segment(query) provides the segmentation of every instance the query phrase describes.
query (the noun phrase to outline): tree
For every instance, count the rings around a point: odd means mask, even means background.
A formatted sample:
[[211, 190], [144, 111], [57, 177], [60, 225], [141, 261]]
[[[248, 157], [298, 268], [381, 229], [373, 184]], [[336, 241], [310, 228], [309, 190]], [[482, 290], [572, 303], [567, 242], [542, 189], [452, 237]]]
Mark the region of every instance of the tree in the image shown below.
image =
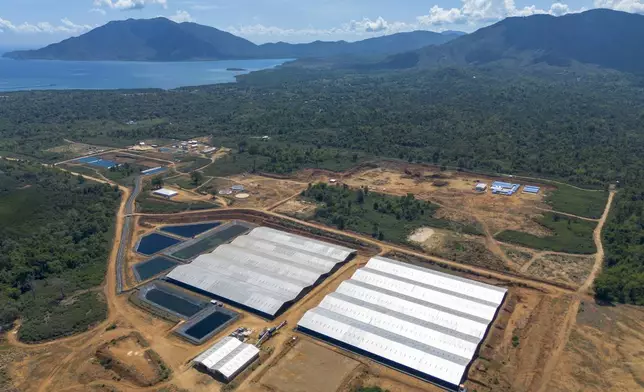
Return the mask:
[[361, 187], [357, 192], [356, 200], [359, 204], [363, 204], [365, 200], [365, 194], [363, 189]]
[[164, 185], [164, 180], [162, 176], [156, 176], [152, 178], [151, 183], [153, 189], [159, 189], [163, 187]]
[[191, 179], [193, 184], [197, 186], [201, 185], [203, 182], [203, 175], [201, 172], [197, 171], [193, 171], [191, 174]]
[[77, 177], [78, 184], [82, 184], [81, 185], [85, 183], [85, 178], [81, 175], [79, 174]]

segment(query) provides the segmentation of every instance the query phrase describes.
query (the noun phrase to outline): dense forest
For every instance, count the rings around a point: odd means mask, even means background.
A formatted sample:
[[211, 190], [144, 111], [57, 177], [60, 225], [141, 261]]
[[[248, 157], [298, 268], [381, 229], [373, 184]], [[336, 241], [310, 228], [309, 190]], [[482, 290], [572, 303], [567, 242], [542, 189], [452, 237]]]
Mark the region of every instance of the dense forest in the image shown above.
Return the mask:
[[433, 217], [439, 206], [428, 202], [417, 200], [412, 193], [402, 197], [398, 197], [371, 192], [366, 188], [352, 189], [345, 185], [339, 186], [328, 185], [324, 183], [312, 184], [301, 194], [304, 198], [320, 204], [315, 212], [314, 219], [342, 230], [346, 229], [370, 235], [380, 240], [402, 243], [408, 243], [407, 237], [416, 229], [425, 226], [441, 228], [447, 228], [457, 231], [472, 234], [481, 234], [480, 228]]
[[616, 197], [610, 219], [604, 230], [604, 243], [606, 256], [604, 272], [600, 275], [596, 282], [596, 293], [601, 300], [614, 301], [644, 305], [644, 184], [640, 187], [620, 190]]
[[[212, 135], [215, 143], [234, 148], [235, 154], [228, 160], [207, 169], [205, 175], [227, 175], [242, 171], [286, 173], [306, 166], [342, 170], [361, 161], [385, 157], [491, 173], [524, 174], [602, 189], [619, 180], [623, 195], [634, 195], [644, 189], [640, 179], [644, 177], [644, 81], [641, 77], [614, 72], [572, 67], [566, 69], [535, 66], [521, 69], [497, 67], [447, 68], [423, 71], [376, 72], [357, 74], [346, 71], [288, 67], [242, 76], [239, 83], [174, 90], [28, 92], [8, 93], [0, 97], [0, 155], [13, 155], [53, 162], [65, 154], [49, 149], [64, 144], [64, 139], [110, 146], [124, 146], [145, 138], [168, 139]], [[628, 274], [644, 268], [640, 249], [624, 239], [607, 244], [610, 251], [605, 274], [599, 281], [604, 297], [635, 302], [644, 286]], [[639, 235], [630, 217], [637, 216], [639, 202], [631, 197], [618, 197], [619, 214], [613, 214], [606, 236], [621, 229], [632, 242]], [[597, 216], [598, 207], [578, 211], [587, 216]], [[614, 295], [635, 284], [631, 296]]]
[[0, 327], [9, 327], [17, 317], [21, 319], [20, 338], [25, 341], [42, 341], [76, 332], [105, 317], [106, 305], [91, 289], [100, 284], [104, 278], [117, 206], [120, 198], [119, 190], [108, 185], [91, 183], [82, 177], [76, 177], [64, 172], [35, 164], [0, 159]]

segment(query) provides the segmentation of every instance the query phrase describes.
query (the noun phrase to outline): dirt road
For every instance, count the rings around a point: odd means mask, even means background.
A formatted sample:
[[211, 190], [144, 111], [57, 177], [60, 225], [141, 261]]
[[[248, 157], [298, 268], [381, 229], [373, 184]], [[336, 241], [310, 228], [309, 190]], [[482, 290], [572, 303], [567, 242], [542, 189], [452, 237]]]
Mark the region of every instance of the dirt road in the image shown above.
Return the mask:
[[602, 241], [602, 230], [605, 224], [609, 214], [615, 194], [615, 191], [611, 191], [604, 211], [602, 217], [601, 217], [597, 226], [594, 231], [593, 236], [597, 251], [595, 258], [595, 263], [591, 272], [587, 280], [579, 289], [579, 293], [587, 293], [590, 287], [591, 287], [602, 268], [605, 256]]

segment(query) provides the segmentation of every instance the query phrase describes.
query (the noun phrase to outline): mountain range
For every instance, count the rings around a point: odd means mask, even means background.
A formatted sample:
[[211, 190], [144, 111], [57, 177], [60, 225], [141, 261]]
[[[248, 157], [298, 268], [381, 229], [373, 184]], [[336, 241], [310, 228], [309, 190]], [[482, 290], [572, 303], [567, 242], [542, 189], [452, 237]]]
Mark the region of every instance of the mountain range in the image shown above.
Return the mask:
[[426, 46], [443, 44], [465, 33], [456, 32], [438, 33], [427, 31], [417, 31], [383, 36], [350, 43], [345, 41], [325, 42], [320, 41], [304, 44], [291, 44], [283, 42], [257, 45], [245, 39], [215, 28], [188, 22], [177, 23], [165, 18], [131, 20], [113, 21], [79, 36], [35, 50], [7, 52], [4, 57], [20, 59], [80, 60], [165, 61], [216, 60], [238, 59], [327, 57], [347, 55], [361, 56], [366, 55], [387, 55], [419, 49]]
[[373, 64], [356, 64], [357, 68], [401, 69], [410, 68], [422, 68], [442, 66], [483, 65], [496, 63], [519, 67], [537, 64], [546, 64], [554, 66], [569, 66], [575, 63], [593, 65], [627, 72], [640, 73], [644, 72], [644, 16], [642, 15], [604, 9], [596, 9], [584, 12], [556, 17], [548, 15], [535, 15], [527, 17], [511, 17], [439, 46], [427, 47], [394, 55]]

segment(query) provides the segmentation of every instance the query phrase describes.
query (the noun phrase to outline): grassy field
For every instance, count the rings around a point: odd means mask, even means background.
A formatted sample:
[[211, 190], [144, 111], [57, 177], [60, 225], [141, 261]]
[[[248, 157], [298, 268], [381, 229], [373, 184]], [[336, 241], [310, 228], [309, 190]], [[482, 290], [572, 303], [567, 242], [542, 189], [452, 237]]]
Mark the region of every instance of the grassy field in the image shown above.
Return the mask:
[[254, 156], [247, 153], [240, 153], [242, 154], [235, 153], [235, 154], [226, 156], [217, 160], [212, 164], [203, 170], [203, 172], [206, 176], [219, 177], [224, 177], [241, 173], [253, 171], [254, 166], [258, 170], [270, 161], [269, 157], [258, 156]]
[[599, 191], [591, 191], [581, 190], [570, 186], [558, 184], [556, 190], [551, 192], [545, 200], [555, 211], [562, 212], [594, 219], [599, 219], [604, 211], [608, 196], [607, 192]]
[[212, 161], [206, 158], [194, 156], [185, 156], [180, 159], [180, 163], [177, 164], [177, 171], [184, 173], [190, 173], [195, 170], [202, 168], [207, 165]]
[[171, 179], [167, 179], [165, 180], [165, 184], [170, 185], [174, 185], [184, 189], [193, 189], [197, 187], [192, 181], [193, 180], [189, 177], [191, 176], [183, 175], [185, 176], [178, 176]]
[[591, 254], [596, 252], [596, 248], [593, 240], [593, 230], [597, 227], [595, 223], [579, 219], [569, 218], [565, 216], [552, 213], [547, 213], [537, 222], [553, 232], [553, 235], [546, 237], [539, 237], [522, 232], [506, 230], [495, 236], [498, 240], [537, 249], [570, 253], [587, 254]]

